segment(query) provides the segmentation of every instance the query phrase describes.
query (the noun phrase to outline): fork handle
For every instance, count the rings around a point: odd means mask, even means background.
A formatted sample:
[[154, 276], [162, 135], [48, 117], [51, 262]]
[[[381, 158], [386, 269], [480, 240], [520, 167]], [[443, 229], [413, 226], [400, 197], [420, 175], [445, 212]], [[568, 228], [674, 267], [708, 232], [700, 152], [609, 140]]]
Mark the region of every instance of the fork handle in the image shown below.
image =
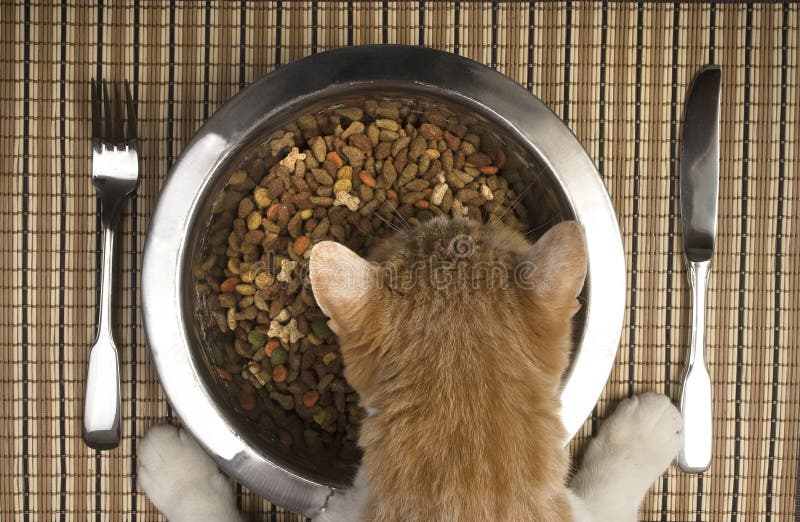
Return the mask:
[[118, 355], [113, 335], [111, 314], [113, 298], [113, 265], [114, 258], [115, 228], [119, 212], [119, 203], [113, 202], [109, 205], [102, 202], [102, 220], [104, 231], [103, 256], [97, 338], [90, 354], [84, 408], [83, 438], [87, 445], [96, 449], [109, 449], [117, 446], [120, 439], [120, 392]]
[[102, 343], [95, 346], [91, 349], [84, 406], [83, 429], [83, 439], [89, 447], [99, 450], [113, 449], [118, 446], [120, 439], [120, 390], [118, 370], [118, 355], [116, 347], [112, 344]]
[[113, 343], [112, 316], [114, 255], [115, 247], [115, 230], [119, 217], [122, 202], [122, 198], [116, 198], [111, 201], [101, 200], [101, 221], [104, 235], [103, 248], [100, 296], [97, 338], [105, 337]]

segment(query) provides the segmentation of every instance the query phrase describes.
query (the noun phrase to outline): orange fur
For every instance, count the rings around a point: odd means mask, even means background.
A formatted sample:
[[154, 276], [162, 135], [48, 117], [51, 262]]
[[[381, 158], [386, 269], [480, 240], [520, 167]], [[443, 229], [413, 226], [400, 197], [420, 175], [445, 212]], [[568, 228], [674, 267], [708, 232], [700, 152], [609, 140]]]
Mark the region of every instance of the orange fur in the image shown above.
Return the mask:
[[[375, 248], [372, 257], [377, 264], [367, 264], [339, 245], [317, 245], [312, 253], [310, 274], [315, 296], [337, 331], [345, 363], [345, 376], [361, 397], [362, 405], [378, 410], [362, 424], [359, 443], [365, 450], [363, 465], [373, 495], [363, 516], [366, 521], [480, 521], [487, 520], [570, 521], [565, 484], [569, 459], [561, 444], [565, 434], [559, 418], [559, 377], [568, 364], [572, 335], [571, 319], [587, 268], [581, 229], [575, 222], [556, 225], [533, 247], [523, 236], [499, 224], [485, 226], [466, 219], [437, 219], [398, 235]], [[334, 292], [330, 264], [344, 263], [354, 270], [371, 273], [366, 287]], [[459, 268], [469, 274], [468, 283], [441, 284], [440, 278], [448, 273], [457, 276]], [[472, 247], [466, 256], [452, 249], [455, 240]], [[532, 274], [515, 270], [526, 262], [536, 266]], [[448, 267], [429, 263], [432, 257]], [[496, 267], [481, 272], [477, 267]]]

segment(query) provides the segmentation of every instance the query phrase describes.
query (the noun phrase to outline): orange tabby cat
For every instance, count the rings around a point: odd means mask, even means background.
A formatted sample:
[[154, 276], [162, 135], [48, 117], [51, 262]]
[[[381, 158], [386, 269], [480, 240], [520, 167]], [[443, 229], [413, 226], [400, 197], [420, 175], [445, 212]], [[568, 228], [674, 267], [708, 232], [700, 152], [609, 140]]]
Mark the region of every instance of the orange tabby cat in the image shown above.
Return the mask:
[[362, 520], [568, 520], [569, 507], [564, 487], [569, 463], [561, 445], [565, 434], [559, 418], [559, 386], [572, 344], [571, 316], [579, 309], [577, 297], [583, 286], [587, 263], [581, 228], [574, 222], [557, 225], [533, 245], [503, 225], [483, 225], [467, 219], [435, 219], [419, 229], [399, 234], [374, 251], [372, 265], [338, 243], [324, 242], [313, 247], [309, 274], [317, 303], [330, 318], [341, 345], [347, 380], [360, 395], [362, 405], [377, 412], [364, 420], [359, 441], [364, 450], [363, 469], [372, 492]]
[[[437, 218], [384, 242], [375, 249], [370, 263], [337, 242], [321, 242], [312, 248], [309, 276], [316, 299], [338, 336], [345, 363], [345, 375], [370, 414], [363, 422], [359, 441], [365, 455], [353, 489], [334, 494], [316, 521], [515, 521], [634, 522], [638, 506], [653, 481], [671, 461], [680, 446], [681, 418], [667, 397], [646, 394], [623, 401], [589, 445], [571, 490], [567, 488], [568, 456], [562, 444], [565, 434], [559, 416], [559, 386], [572, 343], [572, 317], [579, 308], [577, 299], [586, 275], [587, 261], [581, 226], [571, 221], [556, 225], [532, 245], [521, 235], [500, 224], [483, 225], [470, 220]], [[207, 457], [187, 435], [170, 426], [156, 426], [140, 444], [139, 480], [151, 501], [173, 521], [240, 520], [230, 490]]]

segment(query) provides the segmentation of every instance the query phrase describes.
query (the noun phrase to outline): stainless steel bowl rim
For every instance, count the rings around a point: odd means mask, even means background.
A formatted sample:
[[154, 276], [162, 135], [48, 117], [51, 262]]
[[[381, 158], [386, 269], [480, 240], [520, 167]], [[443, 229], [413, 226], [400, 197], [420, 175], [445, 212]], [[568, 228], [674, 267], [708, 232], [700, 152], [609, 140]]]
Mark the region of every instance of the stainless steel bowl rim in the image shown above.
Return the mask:
[[152, 357], [166, 395], [182, 423], [226, 472], [260, 495], [291, 510], [310, 516], [318, 512], [336, 489], [299, 476], [273, 462], [239, 435], [218, 408], [200, 375], [186, 334], [182, 273], [188, 248], [185, 239], [208, 187], [221, 165], [270, 120], [334, 95], [351, 93], [361, 88], [392, 87], [408, 92], [423, 91], [437, 97], [457, 101], [514, 132], [521, 142], [532, 149], [555, 176], [585, 232], [589, 263], [590, 296], [583, 337], [562, 392], [562, 419], [570, 438], [578, 431], [596, 403], [607, 380], [615, 358], [623, 320], [625, 301], [625, 264], [622, 244], [613, 208], [597, 170], [576, 137], [545, 104], [510, 79], [474, 61], [428, 48], [399, 46], [364, 46], [333, 50], [288, 64], [252, 83], [223, 105], [195, 134], [173, 166], [163, 186], [150, 223], [143, 256], [142, 285], [143, 317]]

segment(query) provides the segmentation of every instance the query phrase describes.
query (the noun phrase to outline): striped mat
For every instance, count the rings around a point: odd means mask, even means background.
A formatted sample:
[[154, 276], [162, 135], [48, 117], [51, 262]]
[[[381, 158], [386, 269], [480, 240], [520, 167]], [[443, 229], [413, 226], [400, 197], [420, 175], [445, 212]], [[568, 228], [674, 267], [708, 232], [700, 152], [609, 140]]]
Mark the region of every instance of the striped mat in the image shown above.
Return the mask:
[[[800, 414], [800, 257], [798, 237], [800, 138], [799, 6], [795, 4], [704, 4], [573, 2], [302, 2], [122, 1], [28, 2], [4, 0], [0, 6], [0, 288], [0, 520], [161, 520], [136, 486], [137, 441], [152, 424], [172, 418], [151, 365], [142, 326], [138, 284], [146, 229], [161, 182], [189, 137], [213, 111], [248, 83], [287, 62], [334, 47], [382, 42], [432, 46], [473, 58], [505, 73], [544, 100], [576, 133], [600, 169], [618, 214], [628, 261], [628, 309], [617, 362], [604, 395], [572, 447], [577, 451], [622, 396], [653, 389], [676, 397], [689, 332], [688, 292], [682, 257], [676, 181], [679, 123], [688, 85], [698, 67], [712, 61], [723, 69], [720, 202], [718, 244], [709, 292], [708, 349], [714, 382], [714, 463], [704, 476], [687, 476], [673, 468], [652, 488], [641, 513], [642, 520], [791, 521], [796, 511]], [[91, 78], [130, 78], [139, 108], [143, 178], [136, 197], [127, 205], [121, 229], [121, 280], [115, 308], [122, 362], [123, 442], [117, 450], [99, 454], [86, 449], [79, 436], [88, 347], [93, 343], [100, 237], [90, 170], [88, 86]], [[299, 518], [239, 488], [237, 501], [253, 520], [293, 521]]]

